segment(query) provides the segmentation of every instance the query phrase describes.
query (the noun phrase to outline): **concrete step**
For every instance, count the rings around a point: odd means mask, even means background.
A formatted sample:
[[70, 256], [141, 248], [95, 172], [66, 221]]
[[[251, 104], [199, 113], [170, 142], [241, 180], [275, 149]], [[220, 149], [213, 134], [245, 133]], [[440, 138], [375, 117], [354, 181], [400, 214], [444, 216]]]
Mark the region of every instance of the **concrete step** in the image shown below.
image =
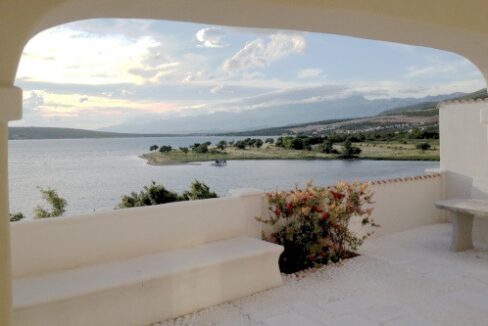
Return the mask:
[[13, 283], [14, 301], [14, 325], [58, 326], [79, 325], [143, 325], [175, 317], [213, 305], [221, 303], [280, 285], [282, 281], [278, 266], [278, 259], [283, 249], [279, 246], [250, 237], [240, 237], [209, 243], [191, 248], [153, 254], [127, 260], [101, 264], [30, 277], [15, 279]]

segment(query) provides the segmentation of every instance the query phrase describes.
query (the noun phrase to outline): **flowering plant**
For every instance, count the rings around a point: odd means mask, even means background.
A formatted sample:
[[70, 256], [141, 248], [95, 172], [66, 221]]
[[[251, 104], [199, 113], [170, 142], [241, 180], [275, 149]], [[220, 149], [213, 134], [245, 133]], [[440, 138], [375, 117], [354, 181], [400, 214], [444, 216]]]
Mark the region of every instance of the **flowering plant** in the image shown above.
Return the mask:
[[349, 226], [352, 215], [362, 217], [362, 226], [379, 227], [371, 218], [372, 208], [363, 206], [372, 203], [373, 192], [368, 189], [368, 184], [356, 182], [352, 183], [340, 182], [332, 187], [314, 187], [310, 181], [304, 189], [297, 188], [287, 192], [271, 192], [266, 195], [269, 206], [269, 213], [267, 217], [257, 220], [270, 226], [271, 231], [262, 235], [264, 239], [284, 246], [284, 251], [280, 258], [280, 271], [287, 273], [292, 273], [304, 269], [338, 261], [344, 258], [355, 256], [354, 252], [362, 243], [364, 239], [371, 235], [372, 231], [360, 236], [351, 230]]

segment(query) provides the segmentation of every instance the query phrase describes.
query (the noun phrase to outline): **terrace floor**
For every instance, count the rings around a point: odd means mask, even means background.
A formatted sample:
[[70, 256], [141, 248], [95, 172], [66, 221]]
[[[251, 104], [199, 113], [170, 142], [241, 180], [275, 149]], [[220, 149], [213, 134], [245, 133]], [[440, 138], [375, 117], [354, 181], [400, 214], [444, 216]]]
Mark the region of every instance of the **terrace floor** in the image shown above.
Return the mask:
[[262, 325], [277, 326], [298, 325], [302, 326], [329, 325], [367, 326], [380, 325], [390, 326], [457, 325], [488, 325], [488, 250], [479, 249], [456, 253], [448, 251], [451, 228], [449, 224], [436, 224], [390, 235], [367, 241], [361, 249], [361, 256], [346, 261], [340, 265], [330, 266], [296, 275], [284, 275], [284, 286], [165, 322], [153, 325]]

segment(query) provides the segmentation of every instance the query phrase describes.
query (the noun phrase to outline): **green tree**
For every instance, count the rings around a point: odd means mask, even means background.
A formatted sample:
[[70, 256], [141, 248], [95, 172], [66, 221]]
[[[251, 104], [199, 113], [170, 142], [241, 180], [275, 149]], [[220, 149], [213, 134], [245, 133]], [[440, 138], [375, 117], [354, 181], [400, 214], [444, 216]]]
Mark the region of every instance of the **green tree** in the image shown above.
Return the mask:
[[323, 147], [323, 151], [324, 153], [333, 154], [338, 154], [338, 152], [333, 146], [334, 143], [333, 142], [331, 139], [328, 139], [324, 142]]
[[180, 151], [184, 153], [186, 155], [187, 155], [189, 151], [188, 147], [179, 147]]
[[258, 148], [262, 147], [263, 143], [264, 142], [260, 139], [256, 139], [254, 142], [254, 146], [257, 148]]
[[37, 206], [34, 211], [34, 218], [45, 218], [56, 217], [60, 216], [64, 214], [66, 210], [67, 202], [64, 198], [60, 197], [54, 189], [48, 188], [39, 188], [42, 195], [43, 200], [44, 200], [50, 205], [50, 210], [47, 209], [41, 206]]
[[218, 197], [216, 193], [211, 191], [209, 187], [205, 184], [197, 180], [195, 180], [192, 184], [190, 190], [184, 192], [183, 195], [183, 199], [186, 200], [194, 200], [205, 199], [216, 198]]
[[163, 153], [171, 152], [172, 150], [172, 146], [168, 145], [162, 145], [159, 149], [160, 152]]
[[225, 140], [221, 140], [217, 145], [217, 147], [218, 149], [223, 150], [227, 147], [227, 142]]
[[193, 151], [197, 153], [207, 153], [208, 151], [208, 147], [207, 143], [199, 144], [201, 143], [195, 143], [192, 147], [192, 151]]
[[296, 137], [292, 139], [290, 144], [292, 149], [297, 150], [301, 150], [305, 149], [305, 145], [303, 139]]
[[431, 145], [429, 143], [423, 142], [425, 143], [420, 143], [416, 145], [416, 148], [419, 149], [423, 151], [431, 149]]
[[158, 148], [158, 145], [154, 145], [150, 146], [150, 151], [154, 151], [158, 150], [159, 146]]
[[273, 144], [274, 142], [274, 138], [267, 138], [265, 141], [265, 143]]
[[237, 148], [243, 150], [246, 148], [246, 142], [242, 140], [238, 140], [240, 141], [236, 141], [234, 145]]
[[352, 143], [350, 139], [348, 137], [343, 144], [342, 157], [347, 159], [352, 158], [358, 157], [362, 150], [360, 148], [352, 146]]

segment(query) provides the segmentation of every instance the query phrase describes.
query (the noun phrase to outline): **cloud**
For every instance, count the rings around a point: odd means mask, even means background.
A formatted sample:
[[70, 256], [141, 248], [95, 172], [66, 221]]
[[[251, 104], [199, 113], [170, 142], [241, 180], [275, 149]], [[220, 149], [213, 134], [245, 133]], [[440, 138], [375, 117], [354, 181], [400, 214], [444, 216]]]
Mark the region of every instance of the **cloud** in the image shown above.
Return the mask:
[[210, 48], [220, 48], [228, 46], [223, 40], [226, 34], [222, 29], [215, 27], [210, 27], [208, 28], [204, 28], [199, 30], [196, 34], [196, 39], [199, 43], [199, 46]]
[[154, 66], [142, 66], [129, 69], [128, 72], [134, 75], [142, 77], [146, 82], [158, 82], [163, 77], [173, 73], [177, 71], [177, 67], [181, 64], [178, 62], [168, 62], [170, 63], [165, 63]]
[[324, 75], [322, 75], [322, 69], [316, 68], [307, 68], [301, 70], [297, 73], [297, 77], [301, 79], [311, 79], [320, 77], [324, 77]]
[[188, 72], [184, 78], [183, 77], [182, 83], [188, 83], [199, 80], [203, 77], [203, 73], [202, 71], [199, 71], [195, 72]]
[[23, 106], [23, 110], [24, 112], [29, 111], [36, 111], [38, 107], [44, 104], [44, 97], [41, 91], [31, 91], [29, 92], [24, 92]]
[[296, 53], [303, 53], [306, 46], [306, 42], [305, 38], [302, 34], [294, 33], [280, 33], [270, 35], [267, 41], [261, 38], [259, 38], [247, 43], [246, 45], [230, 58], [225, 61], [223, 65], [223, 69], [228, 72], [234, 72], [244, 70], [260, 68], [265, 68], [275, 61]]
[[438, 74], [441, 74], [452, 73], [456, 72], [457, 68], [451, 65], [444, 65], [440, 66], [436, 66], [418, 67], [411, 67], [407, 68], [408, 72], [405, 75], [405, 77], [410, 78], [414, 78], [428, 76], [434, 76]]
[[441, 75], [449, 75], [465, 73], [472, 70], [474, 68], [472, 64], [467, 60], [463, 58], [459, 60], [443, 60], [436, 58], [431, 58], [427, 66], [423, 66], [413, 65], [406, 68], [407, 71], [404, 77], [409, 78], [414, 78], [431, 77], [435, 78]]
[[224, 93], [229, 94], [233, 94], [234, 92], [235, 91], [231, 88], [224, 85], [218, 85], [216, 86], [210, 90], [210, 93], [215, 94], [222, 94]]

